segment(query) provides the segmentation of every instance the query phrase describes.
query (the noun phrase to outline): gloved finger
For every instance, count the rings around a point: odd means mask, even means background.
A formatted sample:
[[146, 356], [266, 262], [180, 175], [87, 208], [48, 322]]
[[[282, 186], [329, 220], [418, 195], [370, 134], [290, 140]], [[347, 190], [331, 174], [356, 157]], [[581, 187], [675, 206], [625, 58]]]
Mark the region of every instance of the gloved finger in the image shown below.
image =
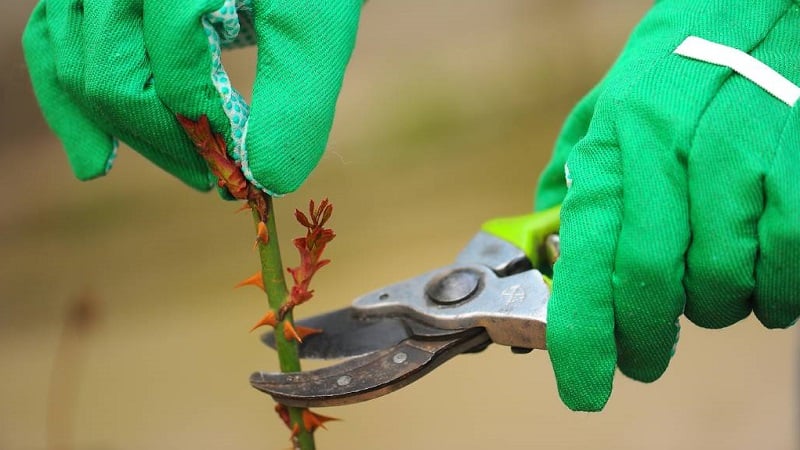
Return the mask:
[[[615, 307], [620, 370], [629, 377], [646, 382], [654, 381], [662, 375], [674, 354], [679, 332], [679, 318], [686, 304], [686, 295], [683, 284], [685, 273], [685, 255], [691, 239], [686, 168], [687, 153], [696, 147], [697, 126], [714, 94], [730, 76], [730, 69], [686, 59], [677, 55], [666, 54], [651, 64], [648, 74], [641, 77], [638, 83], [624, 87], [632, 94], [622, 98], [617, 107], [628, 111], [618, 125], [624, 156], [624, 219], [619, 239], [614, 280]], [[680, 42], [681, 36], [677, 35], [675, 41]]]
[[75, 86], [82, 84], [76, 81], [81, 78], [84, 66], [81, 46], [82, 36], [81, 30], [82, 12], [77, 1], [63, 0], [41, 1], [35, 8], [22, 37], [23, 48], [33, 88], [45, 119], [64, 145], [71, 167], [77, 178], [86, 180], [107, 174], [115, 155], [116, 143], [113, 138], [97, 126], [74, 101], [64, 88], [64, 84]]
[[673, 146], [674, 134], [662, 131], [666, 118], [658, 117], [657, 108], [649, 109], [645, 103], [622, 104], [618, 107], [632, 112], [618, 125], [623, 151], [629, 151], [623, 159], [625, 177], [623, 182], [624, 202], [623, 217], [614, 264], [613, 293], [615, 300], [616, 334], [618, 350], [618, 365], [624, 374], [639, 381], [650, 382], [661, 376], [671, 359], [678, 336], [678, 318], [682, 313], [685, 301], [682, 279], [684, 275], [684, 255], [689, 239], [689, 227], [684, 170]]
[[152, 85], [158, 81], [153, 79], [144, 45], [142, 26], [143, 9], [141, 0], [96, 0], [85, 4], [86, 13], [84, 33], [92, 38], [93, 45], [86, 47], [86, 102], [94, 108], [108, 128], [141, 154], [163, 169], [178, 176], [189, 185], [198, 189], [207, 190], [211, 185], [206, 164], [197, 153], [177, 123], [174, 114], [162, 104]]
[[764, 325], [770, 328], [786, 328], [796, 323], [800, 314], [800, 295], [797, 288], [800, 283], [800, 239], [798, 235], [798, 223], [800, 223], [800, 182], [796, 170], [800, 165], [800, 110], [795, 106], [792, 116], [788, 122], [770, 170], [764, 180], [766, 205], [758, 229], [760, 251], [756, 266], [756, 293], [754, 307], [755, 314]]
[[304, 2], [292, 0], [254, 0], [253, 8], [258, 47], [257, 72], [243, 160], [243, 170], [248, 177], [270, 192], [279, 194], [294, 191], [305, 179], [318, 162], [325, 148], [332, 123], [335, 106], [344, 75], [355, 41], [362, 0], [315, 0]]
[[610, 396], [617, 357], [614, 332], [614, 310], [611, 281], [622, 207], [621, 155], [611, 121], [593, 122], [586, 137], [575, 146], [568, 159], [568, 165], [573, 177], [573, 183], [564, 200], [561, 213], [561, 255], [554, 268], [553, 293], [548, 305], [547, 345], [562, 400], [571, 410], [600, 411]]
[[[698, 325], [709, 328], [726, 327], [748, 316], [751, 310], [751, 300], [756, 284], [754, 276], [756, 262], [759, 252], [758, 223], [764, 209], [763, 174], [786, 121], [773, 119], [788, 116], [791, 109], [743, 77], [733, 77], [720, 89], [720, 93], [708, 108], [698, 127], [694, 144], [688, 160], [688, 177], [692, 210], [691, 218], [693, 237], [687, 256], [687, 270], [685, 285], [688, 297], [684, 315]], [[748, 105], [742, 105], [740, 98], [748, 98]], [[756, 128], [760, 133], [748, 132]], [[730, 133], [739, 129], [741, 133]]]
[[591, 119], [594, 113], [596, 103], [603, 89], [602, 84], [599, 84], [577, 104], [565, 123], [554, 146], [553, 156], [541, 175], [537, 189], [535, 211], [542, 211], [560, 204], [567, 192], [567, 185], [565, 181], [565, 166], [567, 158], [572, 149], [587, 133]]
[[172, 111], [191, 118], [196, 118], [204, 114], [208, 117], [213, 129], [225, 136], [230, 147], [239, 147], [230, 139], [231, 123], [235, 126], [238, 140], [242, 141], [248, 108], [244, 100], [233, 88], [220, 60], [220, 39], [212, 21], [218, 24], [219, 30], [229, 39], [233, 39], [238, 31], [238, 21], [234, 0], [200, 0], [189, 2], [180, 8], [175, 8], [174, 4], [158, 0], [144, 0], [144, 38], [155, 82], [154, 89], [159, 99]]
[[[692, 214], [693, 241], [687, 256], [688, 267], [685, 281], [688, 297], [685, 315], [698, 325], [715, 328], [727, 326], [749, 315], [756, 286], [756, 262], [759, 257], [759, 222], [770, 194], [765, 192], [765, 174], [771, 166], [788, 120], [792, 115], [792, 108], [768, 92], [750, 77], [736, 75], [727, 80], [712, 103], [708, 107], [698, 127], [688, 162], [689, 179]], [[783, 14], [749, 54], [779, 74], [797, 74], [797, 51], [787, 51], [786, 42], [800, 41], [800, 14]], [[773, 248], [766, 255], [771, 258]]]
[[[753, 305], [754, 313], [764, 325], [770, 328], [784, 328], [796, 323], [800, 314], [800, 295], [797, 290], [800, 279], [800, 239], [797, 234], [800, 221], [800, 180], [797, 175], [797, 169], [800, 165], [800, 108], [794, 103], [780, 134], [780, 139], [775, 147], [775, 152], [763, 180], [765, 208], [758, 226], [760, 249], [756, 266], [756, 293]], [[796, 42], [800, 40], [800, 15], [794, 8], [775, 27], [769, 38], [764, 40], [758, 51], [765, 54], [755, 54], [796, 85], [800, 84], [800, 73], [796, 64], [800, 51], [796, 46], [786, 46], [785, 42]]]

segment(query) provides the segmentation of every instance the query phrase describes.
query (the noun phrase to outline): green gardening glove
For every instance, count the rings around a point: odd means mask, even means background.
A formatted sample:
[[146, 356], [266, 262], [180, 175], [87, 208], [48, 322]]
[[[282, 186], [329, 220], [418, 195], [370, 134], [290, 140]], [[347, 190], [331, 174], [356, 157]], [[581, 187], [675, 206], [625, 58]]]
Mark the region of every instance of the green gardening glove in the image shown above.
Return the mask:
[[753, 313], [767, 328], [789, 328], [800, 316], [800, 106], [795, 106], [800, 93], [800, 9], [795, 1], [707, 0], [660, 0], [633, 33], [623, 53], [603, 81], [577, 107], [565, 125], [553, 157], [540, 182], [536, 208], [541, 211], [561, 202], [561, 256], [554, 269], [554, 289], [548, 312], [547, 342], [561, 397], [572, 410], [600, 411], [610, 396], [616, 366], [629, 377], [648, 383], [659, 378], [667, 367], [677, 343], [681, 313], [701, 327], [715, 328], [727, 327]]
[[[91, 179], [108, 173], [116, 152], [116, 139], [122, 140], [162, 168], [196, 189], [209, 189], [215, 181], [176, 119], [176, 113], [194, 119], [207, 114], [213, 128], [226, 137], [230, 155], [240, 162], [247, 178], [269, 193], [280, 194], [296, 190], [315, 166], [325, 148], [346, 64], [353, 49], [362, 0], [188, 0], [178, 3], [160, 0], [41, 0], [33, 12], [22, 39], [34, 90], [47, 122], [64, 144], [71, 165], [78, 179]], [[253, 91], [251, 109], [231, 86], [220, 60], [220, 48], [254, 42], [258, 44], [257, 74]]]

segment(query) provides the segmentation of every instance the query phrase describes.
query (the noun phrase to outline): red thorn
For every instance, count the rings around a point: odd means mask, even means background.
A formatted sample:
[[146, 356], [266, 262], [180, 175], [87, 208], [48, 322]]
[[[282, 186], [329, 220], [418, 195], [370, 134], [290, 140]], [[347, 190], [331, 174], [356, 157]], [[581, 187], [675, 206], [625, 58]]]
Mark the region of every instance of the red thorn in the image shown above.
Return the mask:
[[322, 329], [318, 329], [314, 328], [299, 326], [295, 326], [294, 328], [297, 335], [302, 339], [304, 339], [309, 336], [322, 333], [323, 331]]
[[247, 202], [243, 202], [242, 206], [236, 210], [235, 209], [234, 213], [238, 213], [243, 211], [250, 210], [252, 209], [249, 203]]
[[292, 427], [290, 439], [293, 439], [299, 435], [300, 431], [299, 424], [295, 423], [293, 427]]
[[257, 272], [257, 273], [243, 280], [234, 286], [234, 288], [237, 288], [245, 286], [254, 286], [258, 287], [264, 291], [263, 277], [261, 272]]
[[269, 241], [269, 236], [266, 225], [263, 221], [260, 221], [257, 226], [257, 235], [256, 244], [261, 243], [265, 246]]
[[251, 332], [258, 328], [262, 326], [268, 325], [274, 327], [277, 323], [277, 322], [274, 310], [269, 310], [250, 330]]
[[313, 433], [316, 429], [320, 428], [327, 429], [323, 424], [329, 421], [336, 421], [341, 419], [318, 414], [307, 409], [304, 409], [302, 413], [303, 420], [305, 429]]
[[288, 340], [294, 340], [302, 344], [302, 338], [301, 336], [294, 327], [289, 321], [283, 322], [284, 327], [283, 329], [285, 338]]

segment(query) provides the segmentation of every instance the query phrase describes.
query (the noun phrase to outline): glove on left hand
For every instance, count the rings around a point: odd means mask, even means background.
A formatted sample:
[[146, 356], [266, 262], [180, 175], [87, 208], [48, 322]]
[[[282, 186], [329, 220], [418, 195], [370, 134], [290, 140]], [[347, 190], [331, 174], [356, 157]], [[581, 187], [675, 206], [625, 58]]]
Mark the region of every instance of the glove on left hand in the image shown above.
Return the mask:
[[[167, 171], [196, 189], [209, 189], [214, 180], [176, 120], [176, 113], [192, 118], [207, 115], [214, 129], [225, 136], [232, 156], [241, 161], [246, 177], [269, 192], [279, 194], [295, 190], [315, 166], [325, 147], [342, 78], [353, 47], [362, 0], [317, 0], [306, 2], [291, 0], [191, 0], [178, 3], [160, 0], [40, 0], [22, 37], [32, 83], [46, 120], [63, 143], [77, 178], [89, 179], [104, 175], [111, 168], [118, 138]], [[258, 61], [251, 111], [231, 85], [219, 59], [220, 47], [249, 40], [258, 42]], [[240, 18], [243, 31], [254, 31], [255, 36], [239, 36]]]

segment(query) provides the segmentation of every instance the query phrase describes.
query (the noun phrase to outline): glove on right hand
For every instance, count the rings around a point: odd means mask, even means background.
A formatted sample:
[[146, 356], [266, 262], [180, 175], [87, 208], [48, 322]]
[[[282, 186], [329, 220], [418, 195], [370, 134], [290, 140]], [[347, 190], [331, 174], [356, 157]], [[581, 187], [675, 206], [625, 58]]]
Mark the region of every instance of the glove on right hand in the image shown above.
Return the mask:
[[[539, 186], [536, 209], [543, 210], [563, 202], [561, 217], [561, 256], [554, 269], [554, 291], [548, 307], [547, 343], [562, 400], [573, 410], [600, 411], [610, 396], [615, 367], [634, 379], [651, 383], [663, 374], [674, 352], [682, 313], [698, 325], [711, 328], [726, 327], [748, 316], [752, 309], [765, 327], [780, 328], [791, 326], [800, 314], [800, 110], [795, 103], [800, 92], [800, 9], [794, 1], [664, 0], [657, 2], [632, 35], [627, 46], [605, 79], [579, 104], [567, 122]], [[572, 185], [568, 190], [564, 182], [565, 165]], [[772, 68], [755, 65], [753, 57]], [[725, 66], [729, 62], [742, 74]]]

